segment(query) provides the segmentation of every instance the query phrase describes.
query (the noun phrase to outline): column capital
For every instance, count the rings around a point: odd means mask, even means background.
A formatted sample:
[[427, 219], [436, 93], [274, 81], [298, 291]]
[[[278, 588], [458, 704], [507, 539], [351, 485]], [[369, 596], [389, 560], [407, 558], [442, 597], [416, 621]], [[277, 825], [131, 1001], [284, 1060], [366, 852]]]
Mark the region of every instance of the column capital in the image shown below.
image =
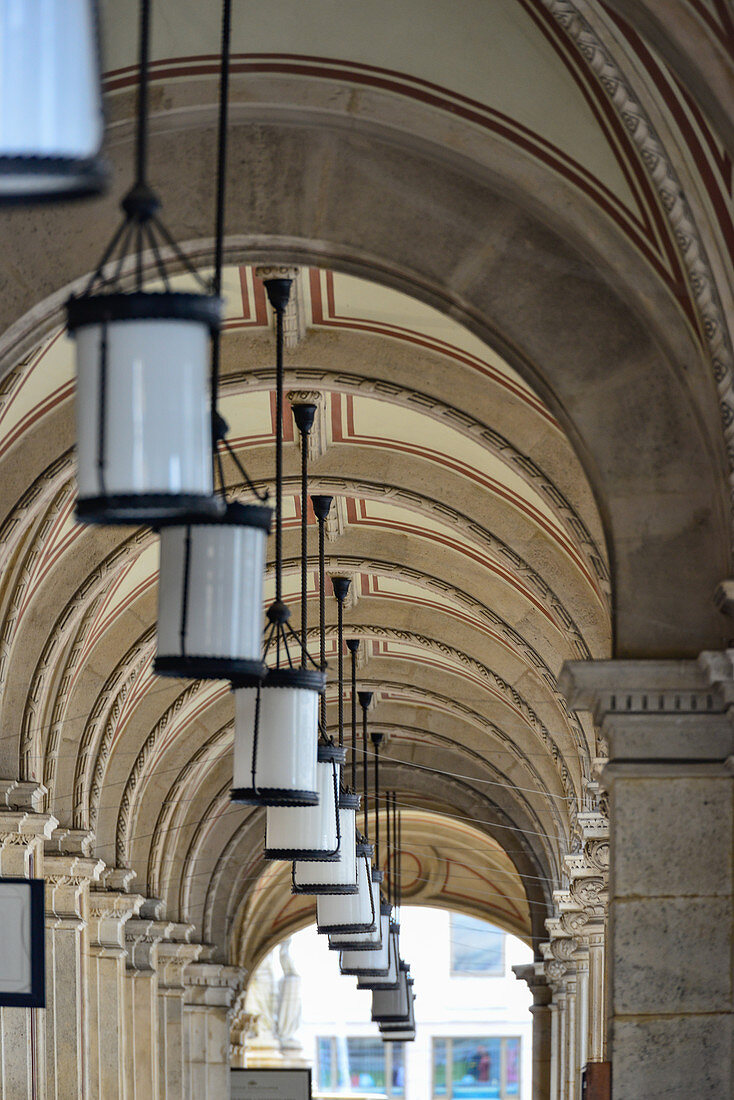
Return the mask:
[[[133, 917], [125, 925], [125, 945], [128, 953], [127, 966], [129, 972], [150, 973], [155, 972], [157, 965], [157, 946], [169, 934], [174, 922], [163, 921], [142, 917]], [[144, 898], [141, 908], [146, 907]]]
[[91, 951], [99, 956], [122, 956], [125, 952], [125, 925], [132, 917], [136, 916], [144, 900], [143, 896], [108, 890], [91, 889], [89, 895], [88, 910], [89, 942]]
[[230, 1008], [244, 984], [248, 972], [243, 968], [209, 961], [192, 963], [187, 967], [184, 977], [186, 992], [185, 1003], [190, 1006], [205, 1006]]
[[624, 769], [644, 767], [648, 774], [679, 774], [682, 763], [689, 774], [731, 774], [734, 770], [734, 711], [729, 700], [734, 701], [734, 653], [704, 653], [698, 660], [574, 661], [564, 664], [559, 684], [571, 707], [590, 712], [609, 745], [610, 762], [604, 767], [603, 779], [605, 787]]
[[59, 823], [53, 815], [22, 810], [5, 810], [0, 808], [0, 848], [14, 844], [25, 844], [39, 838], [45, 840], [51, 837], [53, 831]]
[[33, 781], [24, 781], [16, 779], [0, 779], [0, 809], [27, 810], [38, 814], [42, 811], [47, 790], [43, 785]]
[[47, 927], [60, 927], [69, 924], [83, 928], [87, 920], [87, 914], [84, 898], [92, 882], [97, 880], [104, 865], [103, 861], [88, 857], [73, 855], [45, 855], [44, 860], [44, 869]]
[[517, 980], [526, 982], [533, 996], [533, 1005], [530, 1011], [547, 1007], [551, 1001], [552, 993], [546, 977], [544, 973], [538, 973], [538, 963], [512, 965], [512, 970]]

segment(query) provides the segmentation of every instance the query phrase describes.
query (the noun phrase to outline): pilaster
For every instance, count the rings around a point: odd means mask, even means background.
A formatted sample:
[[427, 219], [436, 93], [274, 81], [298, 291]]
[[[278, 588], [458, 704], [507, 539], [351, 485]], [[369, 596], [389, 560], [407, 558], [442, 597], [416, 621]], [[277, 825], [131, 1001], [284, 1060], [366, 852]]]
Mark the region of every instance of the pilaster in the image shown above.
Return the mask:
[[88, 1096], [89, 1021], [88, 1016], [88, 905], [90, 884], [97, 880], [104, 865], [103, 861], [78, 854], [47, 854], [44, 858], [46, 921], [46, 1060], [47, 1090], [49, 1097]]
[[[571, 662], [565, 666], [560, 683], [572, 707], [591, 712], [610, 753], [601, 778], [610, 795], [609, 961], [610, 1045], [613, 1095], [624, 1100], [640, 1096], [670, 1100], [711, 1100], [734, 1093], [731, 923], [734, 916], [734, 879], [732, 865], [732, 833], [734, 825], [734, 732], [730, 711], [734, 694], [734, 667], [730, 653], [711, 653], [693, 661], [639, 661]], [[590, 952], [590, 983], [603, 981], [603, 967]]]
[[[58, 822], [52, 815], [37, 812], [43, 801], [44, 789], [37, 784], [21, 783], [11, 780], [0, 780], [0, 875], [27, 878], [43, 878], [44, 841], [50, 837]], [[45, 1053], [46, 1011], [41, 1009], [3, 1008], [0, 1012], [0, 1095], [10, 1097], [32, 1097], [42, 1100], [46, 1097], [46, 1070]]]
[[230, 1011], [245, 980], [246, 972], [241, 968], [208, 961], [199, 961], [187, 966], [184, 978], [186, 989], [184, 1010], [186, 1019], [186, 1054], [188, 1069], [188, 1100], [215, 1100], [228, 1095], [230, 1038], [229, 1029]]
[[514, 965], [513, 971], [517, 979], [525, 981], [533, 995], [533, 1003], [530, 1010], [533, 1019], [532, 1034], [532, 1100], [551, 1100], [551, 1046], [552, 1016], [551, 1005], [552, 991], [544, 975], [540, 973], [536, 964]]
[[184, 1002], [186, 990], [184, 975], [187, 967], [197, 959], [203, 949], [202, 945], [188, 942], [195, 926], [188, 924], [173, 924], [166, 938], [159, 942], [157, 952], [159, 1038], [159, 1100], [180, 1100], [186, 1094], [188, 1071], [185, 1056], [185, 1031]]
[[125, 1006], [125, 972], [126, 966], [125, 927], [127, 922], [137, 914], [144, 900], [142, 896], [118, 891], [91, 889], [89, 897], [89, 951], [88, 974], [89, 1002], [89, 1077], [88, 1084], [90, 1100], [114, 1100], [125, 1097], [125, 1067], [127, 1060], [127, 1032]]
[[159, 1029], [158, 1006], [158, 945], [171, 931], [174, 922], [157, 919], [162, 910], [162, 903], [145, 900], [141, 907], [140, 915], [129, 919], [125, 927], [125, 943], [127, 951], [127, 961], [125, 979], [125, 1010], [127, 1035], [126, 1094], [128, 1100], [158, 1100], [160, 1083], [159, 1078]]

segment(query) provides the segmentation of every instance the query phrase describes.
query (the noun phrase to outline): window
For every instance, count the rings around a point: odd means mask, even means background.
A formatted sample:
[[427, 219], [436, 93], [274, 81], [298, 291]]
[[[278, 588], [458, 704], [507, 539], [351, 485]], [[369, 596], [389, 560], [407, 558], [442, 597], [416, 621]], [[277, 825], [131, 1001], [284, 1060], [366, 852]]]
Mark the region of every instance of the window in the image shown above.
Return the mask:
[[520, 1038], [438, 1038], [433, 1040], [433, 1100], [516, 1100], [520, 1095]]
[[405, 1096], [405, 1072], [404, 1043], [383, 1044], [381, 1039], [366, 1038], [320, 1037], [317, 1041], [317, 1074], [319, 1091], [325, 1094], [347, 1091], [367, 1097], [377, 1095], [399, 1099]]
[[455, 976], [504, 976], [504, 953], [505, 933], [483, 921], [462, 914], [452, 913], [450, 919], [451, 965], [451, 973]]

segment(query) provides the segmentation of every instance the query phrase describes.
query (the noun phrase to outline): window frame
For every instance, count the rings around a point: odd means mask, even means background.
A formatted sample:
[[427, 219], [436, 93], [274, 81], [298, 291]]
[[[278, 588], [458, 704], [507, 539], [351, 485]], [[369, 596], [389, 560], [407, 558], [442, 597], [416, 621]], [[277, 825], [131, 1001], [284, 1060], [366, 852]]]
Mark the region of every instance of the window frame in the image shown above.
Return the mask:
[[[350, 1040], [374, 1042], [374, 1035], [355, 1035], [315, 1035], [316, 1053], [314, 1063], [315, 1086], [318, 1092], [328, 1096], [333, 1088], [333, 1096], [352, 1089], [350, 1082], [340, 1086], [338, 1079], [338, 1055], [337, 1044], [341, 1039], [348, 1044]], [[370, 1096], [386, 1096], [391, 1100], [404, 1100], [407, 1084], [407, 1060], [405, 1052], [406, 1043], [385, 1043], [382, 1047], [385, 1059], [385, 1091], [375, 1093], [356, 1093], [368, 1100]], [[320, 1046], [322, 1042], [329, 1042], [330, 1064], [337, 1067], [337, 1084], [324, 1086], [321, 1080]], [[393, 1091], [392, 1078], [394, 1049], [397, 1045], [402, 1049], [404, 1076], [401, 1093]]]
[[[499, 1100], [519, 1100], [522, 1094], [522, 1059], [523, 1041], [521, 1035], [480, 1035], [476, 1036], [459, 1034], [455, 1035], [431, 1035], [431, 1100], [453, 1100], [453, 1042], [462, 1042], [480, 1043], [500, 1039], [500, 1093]], [[507, 1069], [507, 1042], [518, 1042], [518, 1059], [517, 1092], [513, 1094], [508, 1094], [506, 1077]], [[436, 1092], [436, 1042], [446, 1043], [446, 1060], [445, 1064], [446, 1080], [446, 1091], [442, 1095]]]
[[[506, 970], [506, 945], [507, 933], [489, 922], [485, 922], [464, 913], [452, 912], [449, 915], [449, 975], [452, 979], [471, 978], [501, 978], [505, 976]], [[501, 935], [501, 958], [498, 968], [483, 970], [456, 970], [454, 963], [454, 922], [456, 918], [475, 920], [482, 924], [486, 924], [490, 930]]]

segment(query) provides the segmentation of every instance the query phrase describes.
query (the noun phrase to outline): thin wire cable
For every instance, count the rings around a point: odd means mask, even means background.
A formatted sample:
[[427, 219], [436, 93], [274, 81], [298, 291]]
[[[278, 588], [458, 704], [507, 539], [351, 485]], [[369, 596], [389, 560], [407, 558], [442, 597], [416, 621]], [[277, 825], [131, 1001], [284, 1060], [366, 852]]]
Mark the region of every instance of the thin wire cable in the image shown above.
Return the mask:
[[276, 312], [276, 466], [275, 474], [276, 482], [275, 528], [275, 597], [276, 603], [282, 602], [282, 538], [283, 460], [283, 399], [284, 377], [283, 350], [283, 310], [279, 308]]

